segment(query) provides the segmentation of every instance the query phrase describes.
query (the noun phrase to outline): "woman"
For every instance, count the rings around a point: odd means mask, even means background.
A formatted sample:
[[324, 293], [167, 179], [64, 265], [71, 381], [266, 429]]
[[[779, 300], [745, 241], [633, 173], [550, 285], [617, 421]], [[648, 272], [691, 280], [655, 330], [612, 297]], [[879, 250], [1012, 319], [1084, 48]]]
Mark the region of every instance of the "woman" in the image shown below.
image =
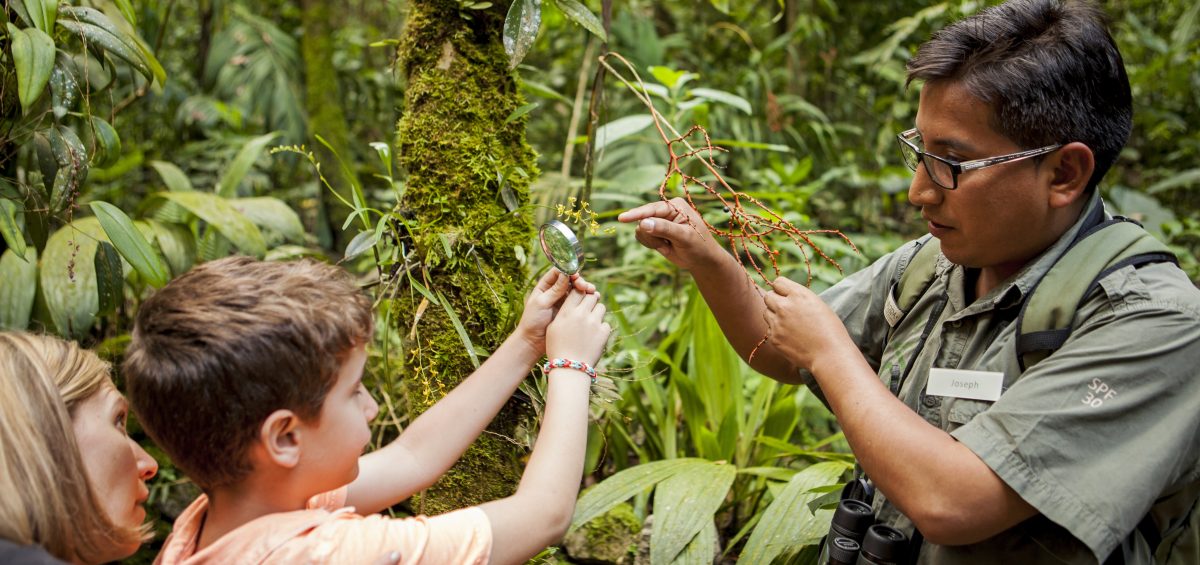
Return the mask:
[[91, 352], [56, 338], [0, 331], [0, 561], [53, 562], [30, 546], [39, 546], [56, 558], [75, 563], [103, 563], [130, 556], [149, 535], [143, 504], [149, 493], [144, 483], [157, 472], [157, 463], [125, 433], [127, 403], [110, 380], [110, 366]]

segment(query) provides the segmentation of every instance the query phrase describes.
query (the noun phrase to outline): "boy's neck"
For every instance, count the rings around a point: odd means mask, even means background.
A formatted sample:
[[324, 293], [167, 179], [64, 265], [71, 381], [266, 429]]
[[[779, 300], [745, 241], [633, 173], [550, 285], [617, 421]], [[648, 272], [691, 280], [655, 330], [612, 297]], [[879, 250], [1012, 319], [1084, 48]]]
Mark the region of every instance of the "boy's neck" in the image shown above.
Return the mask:
[[301, 510], [305, 509], [308, 497], [292, 495], [288, 489], [282, 489], [276, 480], [269, 485], [250, 479], [239, 484], [215, 489], [208, 493], [208, 508], [205, 514], [196, 548], [197, 552], [204, 549], [235, 529], [258, 518], [271, 514]]

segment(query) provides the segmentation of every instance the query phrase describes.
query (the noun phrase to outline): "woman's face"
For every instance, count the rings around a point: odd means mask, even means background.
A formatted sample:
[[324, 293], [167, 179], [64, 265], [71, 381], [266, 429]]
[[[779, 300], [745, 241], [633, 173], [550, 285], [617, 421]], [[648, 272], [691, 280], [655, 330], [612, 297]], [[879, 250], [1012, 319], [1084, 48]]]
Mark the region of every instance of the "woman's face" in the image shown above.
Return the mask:
[[[157, 473], [157, 462], [126, 434], [127, 401], [110, 382], [106, 382], [98, 391], [78, 404], [72, 416], [74, 431], [91, 486], [110, 520], [118, 527], [137, 528], [145, 521], [146, 513], [143, 504], [148, 496], [148, 490], [144, 483]], [[122, 553], [112, 558], [117, 559], [130, 555], [137, 549], [136, 545], [129, 548], [120, 548]]]

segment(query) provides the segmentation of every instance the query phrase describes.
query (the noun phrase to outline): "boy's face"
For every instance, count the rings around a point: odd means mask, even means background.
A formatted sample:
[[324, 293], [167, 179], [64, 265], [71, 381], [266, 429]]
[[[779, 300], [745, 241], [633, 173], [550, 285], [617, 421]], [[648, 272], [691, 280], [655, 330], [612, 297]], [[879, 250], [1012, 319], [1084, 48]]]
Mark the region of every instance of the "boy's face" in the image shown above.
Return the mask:
[[306, 469], [305, 476], [312, 477], [315, 494], [336, 489], [353, 481], [358, 476], [358, 461], [371, 437], [368, 423], [378, 414], [378, 406], [362, 384], [362, 375], [367, 356], [365, 343], [352, 349], [340, 369], [335, 383], [328, 393], [322, 406], [319, 419], [312, 423], [302, 423], [304, 448], [301, 457], [301, 466]]

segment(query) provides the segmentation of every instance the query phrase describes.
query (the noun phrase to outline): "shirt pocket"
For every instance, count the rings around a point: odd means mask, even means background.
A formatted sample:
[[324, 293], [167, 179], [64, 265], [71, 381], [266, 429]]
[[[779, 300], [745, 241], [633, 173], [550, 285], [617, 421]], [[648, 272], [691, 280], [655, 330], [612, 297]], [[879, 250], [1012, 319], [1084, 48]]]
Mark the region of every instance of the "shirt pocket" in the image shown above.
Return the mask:
[[952, 398], [943, 403], [943, 421], [946, 422], [945, 431], [951, 432], [972, 420], [978, 415], [991, 407], [994, 402], [970, 399]]

